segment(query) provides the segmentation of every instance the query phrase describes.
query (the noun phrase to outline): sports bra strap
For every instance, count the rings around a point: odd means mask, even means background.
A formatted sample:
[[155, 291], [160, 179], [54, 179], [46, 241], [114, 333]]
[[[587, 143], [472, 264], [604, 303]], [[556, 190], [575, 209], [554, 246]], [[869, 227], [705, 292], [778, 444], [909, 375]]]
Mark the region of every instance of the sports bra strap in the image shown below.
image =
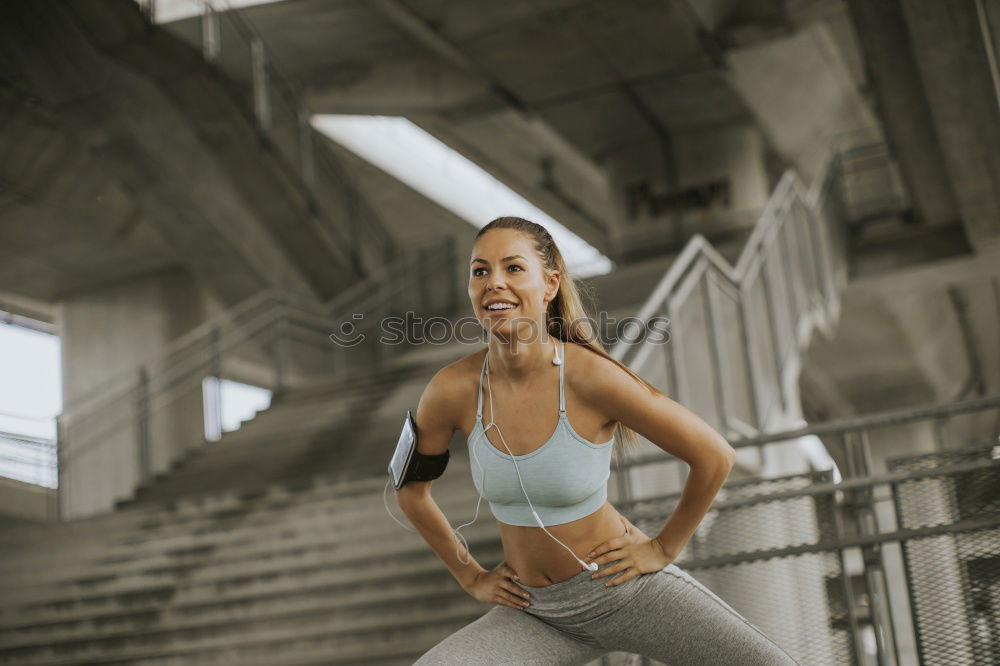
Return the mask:
[[481, 419], [482, 415], [482, 406], [483, 384], [483, 377], [485, 372], [488, 355], [488, 349], [487, 349], [480, 375], [478, 392], [477, 411], [477, 419]]
[[563, 341], [560, 341], [561, 346], [560, 353], [561, 362], [559, 366], [559, 372], [560, 376], [559, 389], [560, 403], [559, 408], [560, 414], [565, 413], [564, 380], [564, 369], [566, 361], [565, 356], [565, 345]]

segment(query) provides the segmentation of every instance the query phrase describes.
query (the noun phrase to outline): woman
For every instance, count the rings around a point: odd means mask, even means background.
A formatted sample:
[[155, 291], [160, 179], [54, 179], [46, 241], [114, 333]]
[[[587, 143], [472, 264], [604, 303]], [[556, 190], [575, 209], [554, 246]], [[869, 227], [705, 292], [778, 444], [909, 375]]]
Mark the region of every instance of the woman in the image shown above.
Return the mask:
[[[489, 331], [489, 346], [442, 369], [429, 382], [417, 407], [418, 452], [429, 455], [444, 453], [456, 428], [467, 436], [475, 485], [490, 502], [500, 530], [505, 559], [491, 571], [481, 567], [457, 541], [448, 521], [430, 495], [430, 481], [406, 483], [396, 495], [401, 508], [470, 596], [496, 606], [425, 653], [416, 664], [584, 664], [610, 651], [638, 653], [669, 664], [796, 664], [792, 658], [717, 596], [672, 563], [696, 530], [734, 464], [735, 450], [704, 421], [657, 390], [607, 354], [593, 338], [577, 292], [554, 241], [544, 227], [517, 217], [500, 217], [478, 232], [470, 259], [468, 293], [477, 317]], [[635, 448], [638, 433], [691, 467], [681, 500], [659, 535], [650, 539], [606, 501], [611, 449], [616, 438]]]

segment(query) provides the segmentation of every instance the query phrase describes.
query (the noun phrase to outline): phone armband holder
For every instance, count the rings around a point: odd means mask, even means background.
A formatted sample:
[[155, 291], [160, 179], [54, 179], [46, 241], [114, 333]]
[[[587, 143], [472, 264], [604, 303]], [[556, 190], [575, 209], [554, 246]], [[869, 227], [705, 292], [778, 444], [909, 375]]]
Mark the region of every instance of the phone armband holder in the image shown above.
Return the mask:
[[396, 491], [400, 490], [408, 481], [429, 481], [440, 477], [446, 469], [450, 455], [448, 450], [441, 454], [429, 455], [420, 453], [417, 449], [417, 435], [416, 426], [411, 411], [407, 410], [402, 431], [398, 440], [394, 453], [388, 466], [388, 471]]

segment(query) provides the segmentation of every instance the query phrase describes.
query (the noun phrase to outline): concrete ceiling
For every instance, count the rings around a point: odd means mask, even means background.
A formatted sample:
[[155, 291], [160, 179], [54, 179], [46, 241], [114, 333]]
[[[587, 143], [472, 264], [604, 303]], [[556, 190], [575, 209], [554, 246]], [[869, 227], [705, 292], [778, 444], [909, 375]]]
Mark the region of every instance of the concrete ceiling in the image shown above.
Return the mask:
[[[741, 127], [764, 132], [763, 151], [775, 142], [766, 131], [786, 121], [763, 125], [727, 72], [728, 52], [791, 36], [801, 25], [822, 20], [849, 55], [845, 60], [855, 74], [861, 70], [842, 2], [792, 2], [769, 0], [690, 3], [686, 0], [631, 0], [611, 3], [588, 0], [343, 0], [288, 0], [239, 9], [237, 17], [221, 16], [219, 65], [233, 78], [251, 84], [244, 36], [238, 35], [238, 25], [249, 25], [263, 37], [276, 69], [300, 88], [311, 112], [404, 115], [461, 152], [600, 249], [609, 251], [612, 237], [631, 223], [623, 187], [646, 180], [662, 193], [697, 184], [674, 146], [685, 135], [705, 136], [711, 128]], [[167, 24], [167, 28], [195, 45], [203, 39], [200, 17]], [[773, 184], [766, 181], [746, 207], [761, 206]]]
[[17, 294], [50, 303], [77, 293], [176, 264], [177, 258], [108, 171], [61, 124], [42, 109], [5, 94], [0, 97], [0, 181], [0, 283]]

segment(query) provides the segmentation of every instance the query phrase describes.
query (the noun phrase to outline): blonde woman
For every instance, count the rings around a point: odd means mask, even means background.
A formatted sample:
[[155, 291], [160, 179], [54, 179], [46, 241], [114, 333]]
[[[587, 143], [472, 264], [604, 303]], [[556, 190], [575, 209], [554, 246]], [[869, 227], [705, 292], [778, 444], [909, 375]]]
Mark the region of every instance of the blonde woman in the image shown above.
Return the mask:
[[[487, 348], [442, 368], [427, 385], [415, 413], [420, 454], [444, 454], [456, 428], [467, 437], [474, 484], [490, 504], [498, 525], [505, 557], [493, 570], [482, 567], [459, 540], [430, 494], [431, 481], [409, 482], [396, 493], [399, 506], [469, 595], [494, 607], [426, 652], [416, 664], [545, 664], [584, 664], [612, 651], [634, 652], [669, 664], [795, 665], [795, 660], [702, 584], [672, 563], [696, 530], [733, 465], [735, 452], [728, 442], [696, 415], [670, 399], [606, 353], [592, 335], [580, 299], [557, 246], [544, 227], [519, 217], [500, 217], [479, 231], [470, 255], [468, 292], [475, 314], [489, 332]], [[607, 482], [615, 440], [636, 447], [636, 432], [691, 466], [681, 501], [659, 534], [650, 539], [607, 502]]]

